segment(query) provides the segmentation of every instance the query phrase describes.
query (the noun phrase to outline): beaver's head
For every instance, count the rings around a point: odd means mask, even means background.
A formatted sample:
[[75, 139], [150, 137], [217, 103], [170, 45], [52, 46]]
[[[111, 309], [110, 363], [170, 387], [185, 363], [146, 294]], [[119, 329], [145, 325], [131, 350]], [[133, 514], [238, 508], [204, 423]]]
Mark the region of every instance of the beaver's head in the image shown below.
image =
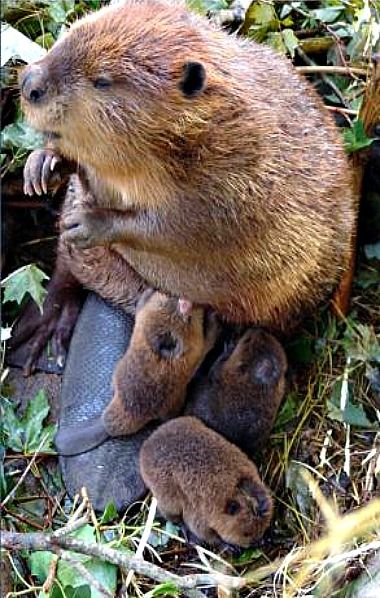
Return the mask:
[[197, 18], [184, 9], [156, 1], [141, 0], [138, 4], [132, 1], [113, 7], [107, 7], [78, 21], [69, 30], [42, 59], [26, 67], [21, 73], [19, 82], [23, 109], [29, 122], [37, 129], [60, 138], [59, 144], [62, 153], [100, 170], [104, 168], [117, 171], [137, 168], [139, 161], [151, 151], [158, 153], [177, 149], [183, 151], [183, 133], [189, 129], [195, 134], [205, 124], [209, 75], [204, 65], [203, 56], [205, 48]]
[[164, 377], [169, 368], [174, 372], [192, 374], [194, 369], [205, 352], [205, 348], [215, 341], [217, 330], [217, 323], [212, 314], [207, 314], [203, 308], [194, 306], [189, 302], [182, 301], [159, 292], [148, 290], [141, 297], [137, 305], [135, 326], [131, 341], [130, 352], [140, 356], [142, 360], [149, 359], [158, 373], [162, 366]]
[[272, 335], [261, 329], [249, 329], [241, 338], [233, 349], [230, 348], [220, 359], [221, 363], [217, 370], [219, 378], [226, 381], [234, 380], [236, 384], [240, 382], [246, 386], [254, 386], [275, 387], [284, 377], [287, 367], [287, 361], [285, 353], [281, 345]]
[[220, 500], [212, 511], [210, 522], [213, 531], [220, 539], [222, 543], [238, 547], [248, 547], [256, 543], [262, 536], [271, 521], [273, 510], [273, 503], [268, 489], [260, 479], [258, 472], [239, 478], [232, 493], [225, 497], [225, 492], [220, 492]]

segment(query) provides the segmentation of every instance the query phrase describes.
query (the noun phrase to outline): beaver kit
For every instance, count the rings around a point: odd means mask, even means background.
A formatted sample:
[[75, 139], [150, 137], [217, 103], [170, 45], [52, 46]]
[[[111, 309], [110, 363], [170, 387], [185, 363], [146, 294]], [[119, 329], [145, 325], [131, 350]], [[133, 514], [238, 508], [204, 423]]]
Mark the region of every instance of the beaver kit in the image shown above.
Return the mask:
[[187, 416], [171, 420], [158, 428], [143, 444], [140, 454], [140, 468], [142, 477], [157, 499], [159, 510], [168, 519], [179, 522], [183, 521], [198, 538], [210, 544], [222, 546], [226, 544], [241, 547], [248, 547], [262, 536], [270, 522], [272, 514], [272, 503], [269, 491], [260, 478], [255, 465], [239, 449], [203, 424], [196, 418]]
[[[293, 69], [290, 62], [267, 47], [230, 36], [184, 7], [157, 0], [127, 1], [121, 5], [108, 7], [73, 24], [43, 59], [27, 67], [20, 76], [22, 105], [29, 123], [46, 135], [46, 147], [30, 157], [26, 170], [26, 191], [45, 187], [52, 159], [68, 159], [76, 163], [60, 223], [61, 230], [57, 268], [46, 300], [58, 307], [52, 315], [48, 310], [29, 332], [35, 333], [29, 366], [50, 335], [60, 329], [60, 318], [71, 331], [76, 315], [67, 319], [63, 289], [71, 289], [70, 301], [83, 284], [132, 314], [141, 293], [150, 287], [175, 299], [178, 305], [195, 305], [194, 311], [210, 309], [229, 323], [265, 326], [269, 330], [287, 332], [310, 308], [329, 297], [347, 266], [356, 210], [351, 177], [338, 132], [315, 92]], [[247, 546], [262, 534], [270, 520], [273, 505], [254, 465], [238, 448], [193, 417], [187, 416], [162, 424], [144, 443], [140, 460], [142, 477], [156, 494], [163, 514], [176, 518], [183, 512], [185, 522], [201, 539]], [[274, 341], [264, 336], [272, 358], [264, 358], [244, 373], [238, 362], [245, 340], [219, 364], [218, 391], [209, 386], [210, 414], [222, 394], [234, 401], [236, 396], [228, 391], [227, 372], [239, 371], [231, 383], [255, 384], [259, 415], [269, 430], [282, 396], [286, 359]], [[124, 398], [130, 391], [133, 377], [124, 377], [117, 368], [113, 377]], [[111, 427], [125, 430], [120, 414], [124, 404], [116, 393]], [[202, 408], [200, 416], [222, 431], [226, 423], [214, 414], [210, 419]], [[216, 505], [211, 519], [205, 505]], [[244, 446], [251, 450], [251, 440], [244, 439]], [[127, 363], [128, 351], [119, 363]], [[265, 410], [265, 400], [274, 402]], [[169, 348], [177, 345], [169, 339]]]
[[281, 345], [273, 336], [261, 329], [250, 329], [235, 343], [227, 348], [213, 365], [210, 372], [193, 385], [186, 408], [186, 414], [198, 417], [208, 426], [221, 434], [249, 454], [261, 449], [265, 444], [272, 428], [285, 390], [285, 375], [287, 367], [286, 355]]

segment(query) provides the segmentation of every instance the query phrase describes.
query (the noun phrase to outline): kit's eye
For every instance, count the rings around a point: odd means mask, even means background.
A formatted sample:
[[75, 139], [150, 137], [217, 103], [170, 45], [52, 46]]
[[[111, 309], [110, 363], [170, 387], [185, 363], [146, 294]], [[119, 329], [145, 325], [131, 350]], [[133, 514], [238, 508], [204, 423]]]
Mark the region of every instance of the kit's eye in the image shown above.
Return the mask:
[[96, 89], [107, 89], [111, 87], [112, 83], [110, 79], [103, 77], [99, 77], [93, 81], [93, 84]]
[[182, 354], [182, 342], [174, 335], [169, 331], [159, 335], [153, 342], [153, 348], [158, 355], [164, 358], [172, 358], [174, 357], [179, 358]]
[[228, 514], [232, 516], [236, 515], [240, 510], [241, 508], [239, 502], [238, 502], [234, 500], [230, 500], [226, 502], [225, 512]]

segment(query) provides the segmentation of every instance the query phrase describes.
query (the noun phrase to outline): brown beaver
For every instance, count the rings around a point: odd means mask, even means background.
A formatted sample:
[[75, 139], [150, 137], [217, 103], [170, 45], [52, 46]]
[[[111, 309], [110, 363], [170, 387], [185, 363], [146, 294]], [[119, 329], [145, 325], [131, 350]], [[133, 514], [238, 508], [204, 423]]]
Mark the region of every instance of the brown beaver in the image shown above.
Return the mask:
[[285, 391], [285, 374], [287, 367], [286, 355], [280, 343], [271, 335], [260, 329], [250, 329], [242, 336], [234, 347], [228, 347], [215, 363], [208, 374], [193, 385], [185, 412], [199, 418], [207, 425], [250, 454], [263, 447], [268, 438]]
[[[172, 6], [162, 0], [131, 1], [105, 8], [76, 22], [43, 59], [27, 67], [20, 76], [22, 105], [30, 124], [49, 135], [49, 147], [59, 154], [79, 162], [86, 176], [81, 180], [98, 207], [86, 207], [79, 202], [62, 220], [62, 240], [82, 248], [100, 245], [122, 256], [142, 283], [202, 305], [209, 305], [229, 321], [255, 323], [274, 329], [286, 329], [304, 311], [328, 296], [347, 264], [350, 237], [354, 224], [354, 202], [350, 172], [336, 127], [307, 81], [296, 73], [289, 61], [266, 46], [227, 35], [205, 19], [180, 6]], [[33, 180], [43, 177], [47, 169], [42, 167]]]
[[83, 427], [66, 428], [58, 433], [55, 439], [55, 443], [60, 454], [69, 455], [85, 452], [97, 446], [110, 437], [134, 434], [152, 421], [162, 421], [179, 414], [183, 407], [188, 383], [205, 356], [215, 343], [217, 332], [217, 324], [214, 314], [204, 312], [203, 308], [183, 307], [177, 299], [169, 297], [149, 289], [141, 297], [137, 305], [135, 325], [127, 351], [117, 364], [113, 378], [113, 398], [100, 417]]
[[158, 508], [164, 517], [177, 522], [182, 520], [199, 539], [211, 544], [226, 543], [241, 547], [248, 547], [260, 538], [269, 524], [272, 516], [272, 501], [268, 490], [260, 478], [255, 465], [235, 446], [207, 427], [198, 418], [186, 416], [171, 420], [158, 428], [144, 443], [140, 452], [140, 471], [145, 483], [152, 491], [158, 502]]

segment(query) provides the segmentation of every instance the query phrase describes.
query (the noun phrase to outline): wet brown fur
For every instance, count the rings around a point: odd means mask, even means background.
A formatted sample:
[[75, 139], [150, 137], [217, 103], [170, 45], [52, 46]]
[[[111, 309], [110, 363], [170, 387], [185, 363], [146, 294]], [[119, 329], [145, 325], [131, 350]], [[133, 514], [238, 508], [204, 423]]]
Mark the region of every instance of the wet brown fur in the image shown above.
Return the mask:
[[[226, 35], [203, 18], [159, 0], [142, 0], [104, 9], [77, 22], [42, 60], [26, 69], [47, 92], [41, 104], [36, 106], [22, 100], [28, 120], [37, 128], [60, 135], [56, 150], [80, 163], [87, 172], [90, 191], [104, 209], [73, 211], [62, 240], [75, 240], [73, 222], [87, 243], [111, 246], [148, 285], [201, 304], [210, 305], [229, 320], [286, 329], [291, 320], [326, 297], [336, 285], [348, 261], [349, 241], [354, 222], [354, 203], [350, 173], [336, 127], [308, 82], [296, 74], [289, 61], [265, 46]], [[190, 98], [180, 90], [184, 67], [189, 61], [203, 63], [206, 73], [205, 88]], [[110, 89], [96, 89], [93, 84], [100, 76], [112, 81]]]
[[279, 342], [271, 335], [261, 329], [249, 329], [239, 340], [236, 345], [227, 349], [213, 366], [209, 374], [200, 380], [193, 386], [186, 408], [186, 414], [198, 417], [208, 426], [250, 454], [262, 448], [267, 441], [275, 420], [285, 389], [285, 375], [287, 367], [287, 361], [285, 353]]
[[226, 543], [242, 547], [247, 547], [259, 539], [269, 525], [272, 514], [272, 503], [268, 489], [261, 480], [255, 465], [235, 446], [207, 427], [195, 417], [180, 417], [163, 424], [144, 442], [140, 454], [140, 470], [145, 483], [152, 491], [158, 502], [159, 509], [163, 516], [177, 522], [182, 520], [199, 539], [211, 544]]

